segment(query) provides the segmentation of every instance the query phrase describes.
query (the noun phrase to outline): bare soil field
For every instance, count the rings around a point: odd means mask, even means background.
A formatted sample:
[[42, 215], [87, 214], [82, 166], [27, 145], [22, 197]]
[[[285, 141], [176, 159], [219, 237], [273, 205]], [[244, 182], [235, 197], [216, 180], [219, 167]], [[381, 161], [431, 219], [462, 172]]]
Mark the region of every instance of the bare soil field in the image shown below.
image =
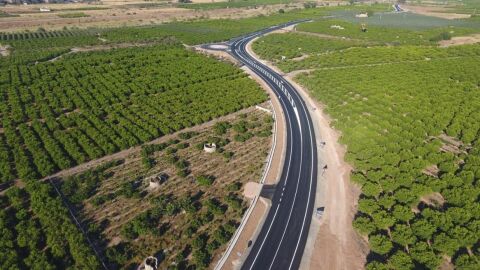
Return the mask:
[[[0, 18], [0, 31], [12, 31], [35, 30], [41, 27], [47, 29], [60, 29], [64, 27], [77, 27], [81, 28], [92, 27], [108, 27], [157, 24], [169, 22], [176, 20], [180, 21], [198, 19], [242, 18], [270, 14], [276, 12], [281, 8], [288, 10], [301, 6], [297, 5], [291, 5], [287, 8], [283, 5], [276, 5], [262, 6], [255, 9], [251, 8], [231, 8], [204, 10], [194, 10], [174, 7], [170, 5], [143, 7], [136, 5], [136, 2], [126, 2], [130, 5], [126, 7], [125, 2], [112, 2], [115, 4], [101, 5], [73, 4], [69, 5], [65, 4], [59, 5], [54, 4], [46, 5], [10, 6], [3, 7], [0, 9], [6, 13], [20, 15], [17, 17], [6, 17]], [[66, 14], [80, 11], [88, 17], [70, 18], [62, 18], [57, 15]], [[39, 8], [44, 6], [50, 8], [52, 12], [39, 12]], [[116, 5], [119, 3], [123, 3], [123, 5]]]
[[462, 19], [469, 18], [472, 16], [468, 14], [450, 13], [445, 11], [448, 11], [448, 7], [432, 6], [426, 6], [406, 5], [402, 5], [403, 8], [414, 13], [415, 13], [428, 16], [437, 17], [447, 19]]
[[472, 34], [474, 35], [467, 36], [453, 37], [449, 40], [445, 40], [439, 41], [440, 48], [441, 47], [457, 46], [460, 45], [471, 44], [480, 43], [480, 34]]
[[[140, 263], [146, 256], [162, 254], [163, 260], [160, 266], [163, 270], [173, 262], [186, 261], [190, 264], [194, 264], [195, 256], [193, 240], [203, 235], [208, 244], [218, 240], [218, 230], [238, 223], [242, 216], [246, 203], [241, 194], [243, 185], [250, 181], [259, 181], [271, 143], [271, 136], [259, 136], [258, 132], [272, 127], [272, 123], [264, 119], [271, 117], [268, 113], [252, 108], [240, 114], [236, 113], [228, 122], [232, 125], [245, 121], [249, 132], [256, 135], [243, 142], [236, 139], [238, 132], [234, 127], [228, 129], [225, 134], [219, 135], [212, 126], [203, 126], [181, 131], [193, 133], [193, 137], [187, 138], [177, 135], [158, 139], [157, 144], [166, 143], [170, 145], [167, 149], [155, 151], [150, 156], [156, 163], [151, 169], [145, 168], [141, 148], [136, 148], [122, 156], [122, 163], [109, 168], [102, 172], [103, 177], [92, 195], [77, 205], [77, 216], [81, 217], [86, 228], [94, 228], [95, 232], [101, 234], [104, 241], [95, 243], [98, 247], [105, 248], [128, 243], [130, 256], [123, 265], [134, 265]], [[141, 215], [147, 213], [155, 213], [159, 207], [165, 207], [164, 203], [158, 205], [160, 198], [166, 198], [169, 205], [181, 204], [183, 198], [192, 198], [191, 204], [195, 209], [194, 213], [187, 211], [182, 207], [170, 214], [165, 213], [161, 214], [157, 227], [147, 227], [153, 231], [139, 235], [135, 240], [126, 242], [125, 227]], [[216, 153], [206, 153], [203, 149], [203, 143], [213, 141], [216, 137], [227, 145], [220, 144]], [[149, 186], [149, 177], [166, 174], [167, 179], [155, 187]], [[214, 265], [224, 247], [222, 242], [219, 247], [211, 250], [210, 266]], [[209, 185], [200, 185], [199, 176], [207, 176], [214, 181]], [[178, 163], [183, 160], [187, 167], [187, 175], [181, 175]], [[63, 185], [73, 180], [64, 174], [58, 184]], [[241, 204], [239, 209], [227, 198], [236, 198]], [[192, 223], [204, 219], [199, 228], [192, 229]], [[211, 200], [217, 201], [218, 209], [209, 205]], [[132, 187], [131, 193], [125, 193], [125, 186]], [[173, 164], [170, 160], [173, 155], [178, 160]], [[88, 174], [79, 178], [88, 179], [89, 171], [83, 171]], [[178, 259], [180, 253], [184, 255], [185, 259]], [[76, 195], [66, 197], [73, 200]], [[179, 140], [172, 144], [172, 139]], [[212, 214], [211, 220], [205, 221]], [[231, 157], [225, 153], [233, 153]], [[89, 167], [94, 170], [99, 167]]]

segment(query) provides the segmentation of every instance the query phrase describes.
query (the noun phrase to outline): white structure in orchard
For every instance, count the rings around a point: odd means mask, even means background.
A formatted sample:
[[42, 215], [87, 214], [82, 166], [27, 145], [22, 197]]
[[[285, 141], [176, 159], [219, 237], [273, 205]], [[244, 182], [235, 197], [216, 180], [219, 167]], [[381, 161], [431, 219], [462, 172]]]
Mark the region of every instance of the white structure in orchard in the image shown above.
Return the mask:
[[207, 153], [214, 153], [216, 150], [216, 144], [214, 143], [208, 143], [204, 144], [204, 151]]
[[165, 173], [159, 173], [159, 174], [148, 177], [145, 180], [147, 181], [149, 189], [155, 189], [159, 187], [163, 183], [167, 180], [168, 180], [168, 175]]
[[158, 262], [157, 258], [153, 257], [154, 256], [150, 256], [145, 259], [145, 260], [138, 269], [139, 270], [157, 270], [158, 268]]

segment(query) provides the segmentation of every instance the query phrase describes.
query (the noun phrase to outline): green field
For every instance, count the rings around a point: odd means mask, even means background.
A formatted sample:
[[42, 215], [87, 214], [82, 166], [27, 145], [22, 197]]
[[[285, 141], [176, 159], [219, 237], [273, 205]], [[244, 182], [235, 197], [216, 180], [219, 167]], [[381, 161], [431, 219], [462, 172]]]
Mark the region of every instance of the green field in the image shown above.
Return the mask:
[[332, 14], [338, 18], [349, 22], [358, 24], [361, 23], [365, 23], [369, 25], [389, 27], [394, 28], [391, 30], [400, 29], [406, 29], [419, 30], [429, 28], [448, 27], [452, 26], [457, 27], [478, 28], [480, 25], [478, 22], [468, 19], [460, 19], [452, 20], [441, 18], [428, 16], [407, 12], [395, 13], [390, 11], [386, 12], [373, 12], [373, 16], [369, 16], [368, 18], [356, 18], [355, 16], [356, 12], [352, 11], [346, 11], [342, 10], [332, 12]]
[[81, 232], [72, 221], [67, 210], [50, 184], [31, 181], [27, 183], [26, 188], [13, 187], [7, 190], [5, 195], [0, 195], [0, 228], [2, 232], [0, 236], [0, 269], [43, 269], [48, 270], [74, 268], [79, 269], [101, 269], [101, 263], [90, 248]]
[[337, 53], [322, 54], [310, 56], [300, 61], [291, 60], [289, 61], [281, 61], [277, 64], [281, 69], [287, 72], [302, 69], [329, 68], [339, 68], [351, 66], [361, 66], [376, 65], [403, 62], [407, 62], [426, 61], [434, 59], [451, 58], [467, 58], [480, 56], [480, 47], [475, 45], [462, 47], [442, 48], [423, 46], [408, 46], [386, 47], [377, 46], [373, 47], [356, 47], [344, 50]]

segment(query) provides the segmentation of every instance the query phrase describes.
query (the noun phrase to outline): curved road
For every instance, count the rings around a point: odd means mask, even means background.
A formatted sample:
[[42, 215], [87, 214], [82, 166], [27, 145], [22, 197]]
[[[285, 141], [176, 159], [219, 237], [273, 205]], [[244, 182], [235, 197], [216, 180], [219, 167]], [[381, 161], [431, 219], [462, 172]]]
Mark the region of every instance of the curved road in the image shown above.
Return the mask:
[[248, 256], [243, 264], [242, 269], [276, 270], [291, 269], [298, 269], [300, 264], [307, 238], [313, 212], [317, 177], [317, 157], [315, 136], [311, 118], [304, 102], [294, 87], [281, 76], [258, 61], [246, 51], [246, 44], [255, 38], [269, 32], [300, 22], [296, 21], [263, 30], [229, 41], [229, 53], [248, 67], [267, 83], [279, 98], [286, 120], [287, 137], [286, 144], [285, 164], [280, 178], [276, 186], [272, 201], [272, 205], [262, 228], [251, 248]]

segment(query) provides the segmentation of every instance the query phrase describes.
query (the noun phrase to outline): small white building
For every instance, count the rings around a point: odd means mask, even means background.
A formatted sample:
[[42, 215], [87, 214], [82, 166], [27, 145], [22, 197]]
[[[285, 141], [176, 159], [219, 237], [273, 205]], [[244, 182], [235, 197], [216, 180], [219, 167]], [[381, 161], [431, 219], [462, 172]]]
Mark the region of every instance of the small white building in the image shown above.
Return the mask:
[[40, 10], [40, 12], [50, 12], [51, 10], [49, 8], [45, 7], [41, 7]]
[[339, 25], [331, 25], [330, 27], [331, 29], [335, 29], [344, 30], [344, 27], [343, 27]]
[[147, 180], [149, 189], [155, 189], [157, 188], [167, 180], [168, 180], [168, 175], [165, 173], [159, 173], [159, 174], [148, 177], [144, 180]]
[[355, 17], [360, 18], [368, 18], [368, 14], [366, 13], [362, 13], [360, 14], [356, 14]]
[[147, 257], [138, 269], [139, 270], [157, 270], [158, 268], [158, 262], [157, 258], [153, 257], [154, 256], [151, 256]]
[[214, 153], [216, 150], [216, 144], [214, 143], [208, 143], [204, 144], [204, 151], [207, 153]]

